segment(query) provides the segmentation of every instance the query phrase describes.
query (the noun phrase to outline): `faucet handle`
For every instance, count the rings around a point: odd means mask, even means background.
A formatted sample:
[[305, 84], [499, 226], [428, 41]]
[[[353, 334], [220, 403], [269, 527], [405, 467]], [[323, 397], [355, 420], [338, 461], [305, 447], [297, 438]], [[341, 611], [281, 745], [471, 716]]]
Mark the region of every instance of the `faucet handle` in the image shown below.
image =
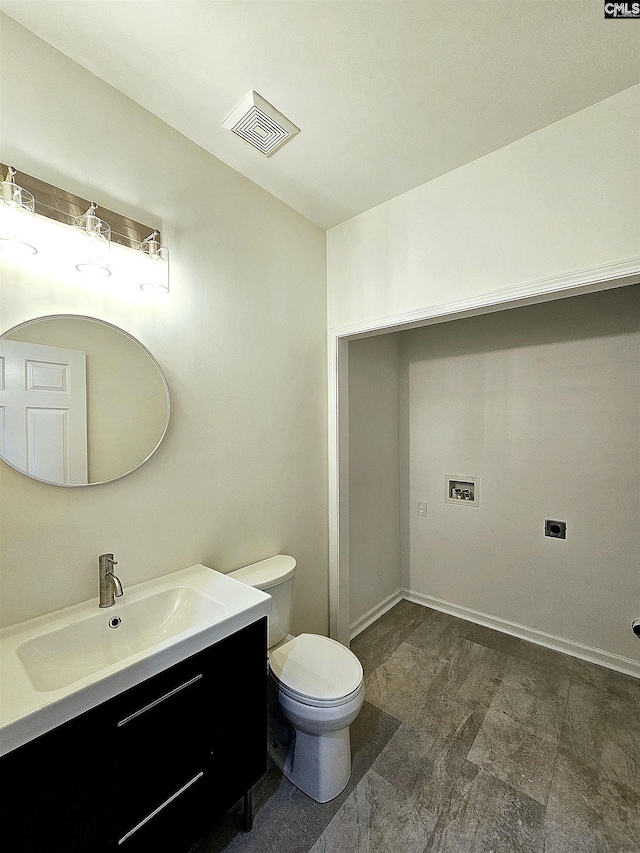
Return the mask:
[[119, 564], [115, 559], [113, 553], [100, 555], [99, 560], [100, 565], [110, 564], [114, 566]]

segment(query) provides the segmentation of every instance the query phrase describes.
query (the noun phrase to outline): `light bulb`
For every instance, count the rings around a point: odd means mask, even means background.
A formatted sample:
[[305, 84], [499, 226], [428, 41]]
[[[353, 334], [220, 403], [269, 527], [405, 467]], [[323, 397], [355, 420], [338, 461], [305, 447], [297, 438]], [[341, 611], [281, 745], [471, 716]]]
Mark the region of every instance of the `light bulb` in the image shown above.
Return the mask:
[[95, 279], [104, 279], [111, 275], [109, 264], [111, 233], [111, 227], [96, 215], [96, 206], [93, 202], [84, 215], [76, 218], [76, 228], [84, 235], [83, 256], [76, 266], [78, 271]]
[[169, 290], [169, 254], [167, 248], [159, 243], [159, 232], [155, 231], [142, 243], [140, 248], [146, 255], [146, 263], [142, 281], [139, 286], [143, 291], [158, 294], [166, 294]]
[[35, 201], [33, 195], [16, 184], [14, 179], [15, 171], [10, 167], [6, 179], [0, 184], [0, 251], [4, 254], [14, 256], [21, 256], [37, 254], [37, 250], [30, 238], [29, 233], [35, 213]]

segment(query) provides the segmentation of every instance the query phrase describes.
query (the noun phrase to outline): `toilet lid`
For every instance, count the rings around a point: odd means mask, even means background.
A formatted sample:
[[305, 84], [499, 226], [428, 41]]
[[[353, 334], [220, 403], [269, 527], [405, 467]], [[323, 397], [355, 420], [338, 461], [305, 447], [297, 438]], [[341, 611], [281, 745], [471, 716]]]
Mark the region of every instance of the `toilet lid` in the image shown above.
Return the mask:
[[338, 700], [354, 692], [359, 687], [363, 677], [362, 667], [358, 659], [349, 649], [332, 639], [318, 635], [302, 634], [277, 648], [270, 654], [270, 668], [275, 678], [290, 690], [301, 695], [322, 700]]

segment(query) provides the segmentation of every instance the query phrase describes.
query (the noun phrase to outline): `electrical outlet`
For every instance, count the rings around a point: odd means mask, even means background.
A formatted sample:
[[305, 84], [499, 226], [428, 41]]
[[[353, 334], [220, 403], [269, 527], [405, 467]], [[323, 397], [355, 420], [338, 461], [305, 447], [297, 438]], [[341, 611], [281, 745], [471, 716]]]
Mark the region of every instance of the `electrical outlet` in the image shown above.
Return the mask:
[[547, 519], [545, 521], [545, 536], [553, 538], [566, 539], [566, 530], [567, 526], [566, 523], [567, 522]]
[[417, 515], [421, 517], [427, 517], [427, 502], [417, 501]]

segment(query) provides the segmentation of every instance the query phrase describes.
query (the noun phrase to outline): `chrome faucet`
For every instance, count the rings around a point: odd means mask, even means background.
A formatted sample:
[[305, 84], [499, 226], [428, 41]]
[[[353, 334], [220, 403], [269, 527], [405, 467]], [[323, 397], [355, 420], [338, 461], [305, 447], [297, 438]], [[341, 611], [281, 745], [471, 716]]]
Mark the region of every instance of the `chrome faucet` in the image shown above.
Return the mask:
[[114, 559], [114, 555], [112, 554], [104, 554], [99, 556], [99, 588], [100, 594], [99, 607], [103, 608], [114, 606], [115, 598], [123, 596], [123, 589], [120, 579], [112, 572], [112, 567], [118, 564]]

